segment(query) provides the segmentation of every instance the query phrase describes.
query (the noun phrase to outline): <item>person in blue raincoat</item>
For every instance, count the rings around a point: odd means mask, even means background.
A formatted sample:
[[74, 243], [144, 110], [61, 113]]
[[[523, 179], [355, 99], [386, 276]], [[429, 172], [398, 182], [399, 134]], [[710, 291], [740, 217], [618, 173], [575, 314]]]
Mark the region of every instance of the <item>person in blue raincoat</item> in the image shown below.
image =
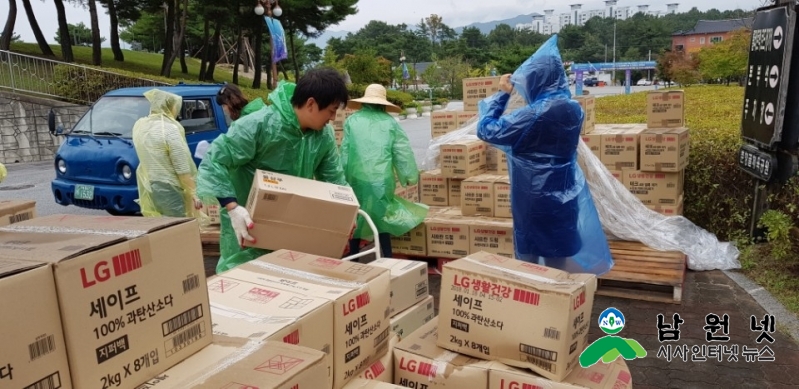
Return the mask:
[[[410, 202], [395, 195], [395, 171], [397, 180], [403, 186], [412, 185], [418, 183], [419, 173], [414, 154], [407, 135], [392, 116], [387, 111], [399, 113], [400, 108], [386, 100], [386, 90], [382, 85], [372, 84], [367, 87], [362, 98], [349, 100], [348, 107], [356, 110], [344, 123], [344, 136], [341, 146], [341, 158], [346, 178], [355, 193], [362, 208], [374, 222], [377, 230], [383, 258], [392, 258], [391, 236], [400, 236], [408, 232], [423, 222], [428, 212], [427, 206]], [[360, 250], [360, 240], [373, 237], [373, 233], [363, 218], [359, 216], [356, 229], [350, 243], [350, 255], [356, 255]]]
[[[588, 186], [577, 162], [577, 150], [584, 114], [579, 104], [571, 98], [569, 84], [557, 46], [557, 34], [553, 36], [513, 74], [503, 75], [500, 80], [500, 92], [480, 102], [477, 136], [507, 153], [511, 185], [511, 206], [514, 223], [514, 240], [516, 257], [521, 260], [538, 263], [568, 271], [602, 274], [612, 266], [607, 240], [602, 229]], [[525, 98], [527, 105], [503, 116], [511, 93], [515, 89]]]

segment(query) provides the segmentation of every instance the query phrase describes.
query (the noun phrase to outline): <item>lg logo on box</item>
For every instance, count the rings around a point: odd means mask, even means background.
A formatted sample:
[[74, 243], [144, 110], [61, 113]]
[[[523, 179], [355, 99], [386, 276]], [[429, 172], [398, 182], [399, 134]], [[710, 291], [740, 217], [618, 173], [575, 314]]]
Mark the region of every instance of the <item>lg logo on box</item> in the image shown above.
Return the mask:
[[87, 272], [87, 268], [81, 268], [80, 271], [82, 283], [84, 289], [103, 282], [107, 281], [113, 277], [117, 277], [142, 267], [142, 261], [139, 249], [136, 249], [114, 256], [111, 261], [111, 265], [106, 259], [95, 263], [94, 267]]

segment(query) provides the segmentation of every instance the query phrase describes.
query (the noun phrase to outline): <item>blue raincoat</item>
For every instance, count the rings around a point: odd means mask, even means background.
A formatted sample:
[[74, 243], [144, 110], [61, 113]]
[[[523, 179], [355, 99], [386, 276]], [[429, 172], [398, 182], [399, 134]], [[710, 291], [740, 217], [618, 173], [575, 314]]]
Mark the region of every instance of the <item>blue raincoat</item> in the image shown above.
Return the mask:
[[577, 162], [577, 150], [584, 114], [579, 104], [571, 98], [569, 84], [557, 46], [557, 35], [554, 35], [511, 75], [511, 84], [525, 98], [527, 105], [503, 117], [510, 95], [502, 90], [479, 103], [478, 137], [504, 151], [508, 158], [511, 186], [511, 206], [514, 222], [514, 240], [516, 257], [521, 260], [538, 263], [572, 272], [587, 272], [601, 275], [608, 271], [613, 265], [605, 235], [584, 176]]

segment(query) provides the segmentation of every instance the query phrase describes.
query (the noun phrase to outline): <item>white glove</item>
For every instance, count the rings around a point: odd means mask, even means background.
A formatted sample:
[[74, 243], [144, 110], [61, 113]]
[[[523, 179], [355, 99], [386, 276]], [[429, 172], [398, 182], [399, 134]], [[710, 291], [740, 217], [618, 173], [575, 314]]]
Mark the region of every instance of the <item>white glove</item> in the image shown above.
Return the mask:
[[253, 228], [254, 224], [247, 210], [240, 206], [236, 206], [234, 209], [228, 212], [230, 217], [232, 226], [235, 232], [237, 240], [240, 246], [244, 247], [244, 240], [247, 240], [248, 242], [255, 243], [256, 239], [249, 235], [248, 230]]

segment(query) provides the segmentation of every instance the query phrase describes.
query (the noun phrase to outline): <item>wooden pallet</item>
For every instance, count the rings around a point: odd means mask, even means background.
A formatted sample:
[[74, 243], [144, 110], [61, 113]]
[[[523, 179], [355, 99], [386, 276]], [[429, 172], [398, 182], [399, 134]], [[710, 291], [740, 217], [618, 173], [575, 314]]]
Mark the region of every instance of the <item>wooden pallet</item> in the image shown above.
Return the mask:
[[686, 257], [682, 252], [654, 250], [639, 242], [615, 241], [609, 241], [610, 251], [615, 263], [612, 270], [599, 278], [597, 294], [608, 296], [658, 302], [681, 304], [682, 300], [682, 293], [685, 277]]
[[220, 248], [219, 244], [220, 238], [220, 233], [219, 226], [209, 226], [201, 229], [200, 234], [201, 242], [202, 246], [203, 256], [220, 256]]

